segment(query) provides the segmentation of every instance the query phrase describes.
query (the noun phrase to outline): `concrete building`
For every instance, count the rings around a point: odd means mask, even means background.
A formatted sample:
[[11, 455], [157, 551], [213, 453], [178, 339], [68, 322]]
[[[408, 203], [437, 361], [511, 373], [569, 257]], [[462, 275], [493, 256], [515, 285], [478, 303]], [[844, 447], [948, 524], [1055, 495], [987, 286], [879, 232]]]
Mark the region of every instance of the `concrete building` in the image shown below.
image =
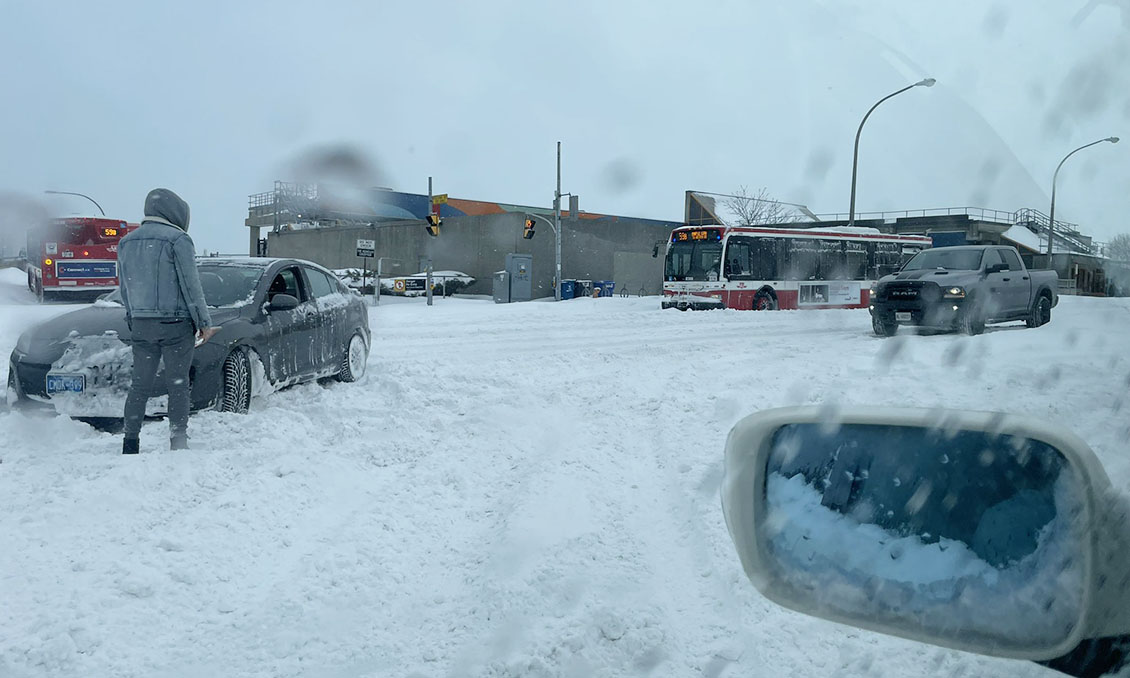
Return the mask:
[[[440, 205], [442, 224], [438, 238], [429, 235], [423, 222], [430, 210], [429, 196], [382, 189], [351, 190], [333, 186], [276, 182], [275, 190], [250, 196], [247, 224], [249, 228], [249, 254], [303, 258], [331, 268], [376, 268], [379, 259], [383, 275], [410, 275], [424, 270], [429, 257], [435, 270], [457, 270], [474, 277], [477, 283], [464, 292], [490, 295], [493, 273], [503, 268], [507, 254], [532, 254], [534, 297], [553, 296], [554, 234], [549, 224], [535, 218], [533, 239], [522, 238], [528, 214], [553, 219], [553, 209], [453, 198]], [[655, 245], [663, 245], [677, 222], [562, 211], [562, 279], [614, 280], [617, 293], [660, 294], [664, 258], [652, 256]], [[375, 240], [375, 258], [366, 261], [355, 256], [357, 239]]]

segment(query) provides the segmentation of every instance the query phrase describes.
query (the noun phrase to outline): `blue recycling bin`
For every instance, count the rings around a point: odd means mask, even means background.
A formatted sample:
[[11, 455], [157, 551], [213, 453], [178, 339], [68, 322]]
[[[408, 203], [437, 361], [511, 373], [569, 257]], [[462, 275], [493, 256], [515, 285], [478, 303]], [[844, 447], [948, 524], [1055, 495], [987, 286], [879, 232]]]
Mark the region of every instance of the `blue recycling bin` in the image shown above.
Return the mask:
[[614, 281], [595, 281], [594, 286], [600, 288], [599, 297], [613, 297], [615, 285]]
[[560, 297], [562, 300], [573, 299], [575, 296], [575, 285], [576, 281], [571, 279], [563, 279], [560, 284], [561, 290]]

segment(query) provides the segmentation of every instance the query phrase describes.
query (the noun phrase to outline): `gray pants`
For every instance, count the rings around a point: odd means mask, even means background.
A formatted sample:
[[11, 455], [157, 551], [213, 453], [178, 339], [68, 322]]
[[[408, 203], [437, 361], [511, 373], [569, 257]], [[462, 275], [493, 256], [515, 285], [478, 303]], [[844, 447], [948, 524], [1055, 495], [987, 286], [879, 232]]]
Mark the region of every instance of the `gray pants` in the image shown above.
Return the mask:
[[134, 318], [131, 331], [133, 362], [130, 388], [124, 410], [124, 433], [127, 438], [138, 438], [144, 418], [146, 403], [152, 391], [159, 364], [163, 358], [168, 397], [168, 416], [170, 423], [170, 432], [173, 437], [186, 435], [190, 404], [189, 371], [193, 355], [195, 331], [189, 319], [156, 319]]

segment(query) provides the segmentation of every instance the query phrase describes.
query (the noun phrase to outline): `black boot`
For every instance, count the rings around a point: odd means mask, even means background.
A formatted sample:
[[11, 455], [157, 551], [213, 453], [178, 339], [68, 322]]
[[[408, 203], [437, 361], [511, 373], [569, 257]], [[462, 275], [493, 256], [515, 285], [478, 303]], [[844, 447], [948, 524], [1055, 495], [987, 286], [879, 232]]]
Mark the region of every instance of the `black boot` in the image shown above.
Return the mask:
[[170, 439], [170, 450], [185, 450], [189, 448], [187, 434], [173, 434]]
[[126, 437], [123, 441], [122, 454], [139, 454], [139, 438]]

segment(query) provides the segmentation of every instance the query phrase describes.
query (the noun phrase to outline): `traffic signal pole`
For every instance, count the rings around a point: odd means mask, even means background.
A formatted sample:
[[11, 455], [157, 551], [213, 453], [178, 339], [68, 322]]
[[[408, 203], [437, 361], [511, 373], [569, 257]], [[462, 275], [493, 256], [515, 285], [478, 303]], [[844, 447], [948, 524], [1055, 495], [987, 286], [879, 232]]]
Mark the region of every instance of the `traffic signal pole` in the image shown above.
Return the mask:
[[554, 293], [555, 301], [561, 301], [561, 277], [562, 273], [561, 256], [561, 224], [560, 211], [561, 189], [561, 142], [557, 141], [557, 174], [554, 204], [555, 244], [555, 264]]
[[[427, 306], [433, 306], [432, 274], [433, 268], [431, 253], [431, 244], [429, 241], [426, 270], [426, 290]], [[431, 211], [435, 209], [432, 203], [432, 176], [428, 177], [428, 196], [427, 209]]]

